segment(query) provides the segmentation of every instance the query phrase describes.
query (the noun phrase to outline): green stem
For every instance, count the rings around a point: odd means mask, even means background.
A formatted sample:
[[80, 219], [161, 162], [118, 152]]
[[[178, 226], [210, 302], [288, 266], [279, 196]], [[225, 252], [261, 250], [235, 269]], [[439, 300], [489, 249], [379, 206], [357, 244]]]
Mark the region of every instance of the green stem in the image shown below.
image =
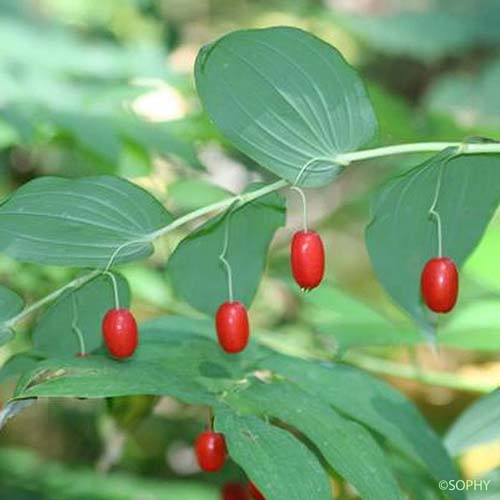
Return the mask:
[[68, 289], [78, 288], [98, 276], [103, 271], [95, 270], [91, 272], [75, 279], [36, 302], [27, 307], [17, 315], [9, 319], [4, 325], [5, 327], [9, 329], [43, 306], [56, 299]]
[[[385, 156], [408, 153], [441, 151], [449, 147], [459, 148], [458, 154], [500, 153], [500, 143], [473, 144], [454, 142], [433, 142], [431, 143], [418, 143], [389, 146], [348, 153], [340, 154], [332, 159], [335, 163], [346, 165], [356, 161], [360, 161]], [[128, 242], [124, 245], [143, 242], [150, 242], [188, 223], [208, 214], [228, 208], [237, 201], [242, 204], [247, 203], [288, 186], [290, 183], [285, 180], [280, 180], [261, 188], [241, 195], [237, 195], [196, 210], [185, 215], [136, 242]], [[99, 270], [95, 270], [86, 275], [76, 279], [26, 308], [20, 313], [9, 320], [3, 325], [10, 329], [17, 323], [41, 307], [55, 299], [68, 289], [73, 288], [78, 288], [103, 272]], [[301, 173], [309, 166], [307, 162]], [[110, 267], [111, 261], [105, 270]]]
[[[281, 180], [261, 188], [241, 195], [237, 195], [207, 206], [189, 213], [179, 218], [157, 231], [147, 236], [143, 241], [152, 241], [187, 223], [213, 212], [222, 210], [229, 207], [236, 202], [244, 204], [276, 191], [288, 185], [288, 181]], [[101, 270], [95, 270], [70, 282], [38, 301], [25, 308], [23, 311], [6, 322], [4, 326], [9, 329], [22, 320], [40, 308], [54, 300], [67, 290], [73, 288], [78, 288], [104, 272]]]
[[490, 392], [497, 388], [497, 384], [484, 382], [475, 382], [455, 374], [432, 371], [424, 371], [416, 367], [366, 355], [358, 353], [350, 353], [343, 359], [357, 366], [366, 370], [385, 375], [412, 380], [429, 385], [444, 387], [457, 390], [485, 394]]
[[427, 143], [416, 143], [396, 145], [358, 151], [350, 153], [339, 154], [334, 158], [335, 162], [345, 165], [356, 161], [367, 160], [380, 157], [402, 154], [425, 152], [438, 152], [450, 147], [460, 148], [460, 154], [500, 153], [500, 143], [487, 143], [481, 144], [454, 142], [429, 142]]
[[213, 212], [223, 210], [229, 207], [234, 203], [238, 201], [239, 203], [244, 204], [286, 187], [289, 183], [283, 179], [274, 183], [265, 186], [259, 189], [239, 195], [234, 196], [221, 201], [196, 210], [185, 215], [175, 220], [171, 223], [156, 231], [148, 235], [147, 240], [152, 241], [166, 234], [183, 225]]

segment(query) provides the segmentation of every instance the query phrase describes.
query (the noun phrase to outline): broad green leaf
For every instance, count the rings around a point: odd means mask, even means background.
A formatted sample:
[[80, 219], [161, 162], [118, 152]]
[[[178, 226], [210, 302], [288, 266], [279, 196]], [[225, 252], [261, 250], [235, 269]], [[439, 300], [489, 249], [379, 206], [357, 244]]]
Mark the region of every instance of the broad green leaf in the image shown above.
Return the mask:
[[27, 183], [11, 195], [0, 207], [0, 249], [17, 260], [45, 264], [76, 266], [105, 266], [115, 254], [114, 262], [128, 261], [147, 256], [153, 251], [150, 234], [172, 221], [171, 217], [161, 204], [145, 190], [121, 178], [102, 176], [70, 180], [53, 177], [43, 177]]
[[8, 402], [5, 406], [0, 407], [0, 432], [8, 420], [12, 418], [22, 412], [22, 411], [36, 402], [36, 398], [28, 398], [22, 400], [12, 401]]
[[316, 331], [334, 338], [338, 349], [343, 350], [359, 346], [380, 345], [404, 345], [420, 343], [422, 339], [418, 332], [412, 327], [405, 324], [400, 325], [393, 323], [366, 305], [327, 283], [323, 283], [315, 292], [304, 297], [305, 306], [301, 314], [308, 322], [313, 324]]
[[[75, 328], [79, 329], [83, 337], [86, 353], [90, 352], [102, 345], [102, 335], [101, 330], [102, 320], [107, 311], [115, 307], [113, 286], [109, 276], [103, 275], [92, 280], [76, 290], [69, 290], [59, 297], [42, 315], [35, 326], [32, 334], [33, 346], [40, 352], [52, 357], [74, 357], [76, 353], [82, 352]], [[118, 288], [119, 306], [128, 308], [130, 303], [130, 292], [127, 283], [121, 276], [114, 274]]]
[[443, 237], [443, 254], [454, 259], [460, 267], [477, 245], [484, 231], [500, 202], [500, 155], [471, 155], [452, 158], [454, 150], [447, 150], [401, 176], [392, 179], [382, 190], [374, 205], [373, 218], [366, 232], [366, 242], [373, 266], [379, 280], [395, 302], [401, 307], [425, 330], [431, 330], [431, 316], [422, 303], [420, 293], [420, 275], [425, 262], [438, 254], [438, 244], [436, 222], [428, 215], [434, 199], [440, 173], [442, 177], [436, 208], [442, 221]]
[[[226, 271], [219, 257], [224, 247], [227, 223], [228, 236], [227, 259], [232, 269], [234, 299], [242, 302], [249, 307], [258, 287], [265, 265], [268, 248], [276, 230], [285, 223], [285, 210], [283, 198], [275, 193], [266, 196], [229, 211], [207, 222], [186, 237], [178, 246], [168, 262], [168, 272], [172, 279], [175, 290], [190, 304], [201, 311], [211, 315], [216, 311], [220, 304], [228, 300], [228, 287]], [[258, 187], [254, 185], [251, 189]]]
[[[291, 380], [304, 390], [333, 406], [339, 413], [355, 420], [366, 426], [385, 438], [391, 445], [426, 468], [436, 481], [443, 479], [458, 479], [455, 469], [440, 440], [411, 403], [398, 392], [385, 383], [356, 368], [345, 365], [307, 361], [275, 354], [258, 364], [263, 368], [272, 370]], [[462, 492], [456, 492], [454, 498], [463, 498]]]
[[254, 380], [248, 388], [230, 395], [226, 400], [240, 410], [276, 418], [300, 431], [320, 452], [328, 463], [332, 467], [350, 483], [354, 486], [363, 499], [401, 499], [402, 495], [386, 462], [384, 454], [377, 443], [366, 429], [357, 423], [345, 419], [326, 403], [287, 382], [264, 383]]
[[388, 450], [387, 455], [388, 462], [397, 478], [398, 482], [406, 495], [406, 499], [425, 500], [443, 500], [443, 496], [442, 491], [437, 488], [434, 480], [427, 475], [425, 470], [420, 467], [419, 464], [414, 462], [407, 457], [391, 450]]
[[215, 424], [215, 429], [224, 434], [230, 456], [245, 472], [256, 485], [265, 497], [271, 500], [303, 500], [307, 499], [326, 500], [332, 498], [328, 479], [318, 460], [312, 452], [289, 432], [269, 424], [254, 416], [239, 416], [228, 410], [216, 411]]
[[34, 368], [39, 361], [44, 359], [44, 356], [32, 351], [22, 351], [24, 352], [17, 353], [10, 357], [0, 368], [0, 384], [4, 383], [5, 381], [18, 376], [23, 373], [29, 371]]
[[12, 338], [13, 334], [12, 330], [6, 324], [7, 321], [12, 318], [22, 310], [24, 305], [23, 299], [14, 292], [0, 284], [0, 346], [8, 342]]
[[221, 350], [216, 340], [211, 321], [199, 321], [176, 317], [164, 317], [139, 326], [139, 345], [132, 358], [119, 362], [99, 353], [85, 358], [50, 359], [39, 363], [19, 380], [16, 390], [16, 397], [108, 397], [140, 394], [149, 395], [168, 395], [188, 403], [217, 405], [214, 395], [231, 388], [252, 369], [257, 359], [266, 353], [252, 343], [240, 355], [230, 355]]
[[196, 60], [195, 73], [197, 88], [206, 111], [224, 135], [239, 149], [255, 161], [290, 182], [295, 182], [299, 173], [308, 164], [299, 182], [305, 186], [317, 186], [327, 184], [336, 178], [343, 168], [335, 162], [335, 156], [340, 153], [353, 151], [373, 138], [376, 127], [376, 119], [361, 80], [336, 49], [313, 35], [295, 28], [275, 27], [266, 29], [235, 31], [202, 48]]
[[480, 399], [461, 414], [448, 432], [445, 438], [445, 444], [451, 455], [454, 456], [460, 455], [468, 449], [486, 443], [490, 444], [500, 440], [500, 388], [485, 396]]
[[440, 343], [463, 349], [472, 350], [497, 352], [500, 351], [500, 300], [489, 299], [475, 302], [457, 311], [443, 327], [439, 334], [438, 339]]

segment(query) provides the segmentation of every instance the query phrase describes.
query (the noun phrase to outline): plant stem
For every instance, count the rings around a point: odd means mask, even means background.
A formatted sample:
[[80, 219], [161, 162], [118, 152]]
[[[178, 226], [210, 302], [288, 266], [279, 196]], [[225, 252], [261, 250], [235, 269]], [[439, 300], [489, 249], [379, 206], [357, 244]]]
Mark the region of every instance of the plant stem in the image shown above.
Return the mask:
[[[228, 208], [235, 202], [247, 203], [287, 186], [289, 182], [281, 180], [256, 190], [241, 195], [237, 195], [199, 209], [189, 213], [177, 219], [155, 232], [147, 236], [143, 241], [152, 241], [187, 223], [210, 213]], [[49, 303], [57, 298], [68, 289], [80, 287], [103, 272], [100, 268], [93, 271], [70, 282], [43, 298], [27, 307], [17, 315], [8, 320], [3, 326], [10, 329], [16, 324], [43, 306]]]
[[207, 214], [227, 208], [238, 201], [242, 204], [247, 203], [283, 188], [290, 184], [285, 180], [280, 180], [256, 190], [246, 193], [227, 198], [221, 201], [196, 210], [185, 215], [175, 220], [171, 223], [156, 231], [147, 236], [147, 240], [152, 241], [191, 221], [195, 220]]
[[100, 270], [93, 270], [93, 271], [75, 279], [36, 302], [27, 307], [17, 315], [9, 319], [4, 326], [9, 329], [22, 320], [46, 304], [47, 304], [54, 300], [67, 290], [73, 288], [78, 288], [90, 281], [103, 272]]
[[[459, 148], [458, 154], [500, 153], [500, 143], [473, 144], [457, 142], [430, 142], [428, 143], [419, 143], [395, 145], [341, 154], [331, 158], [333, 162], [344, 165], [354, 162], [380, 157], [406, 153], [431, 152], [441, 151], [449, 147]], [[288, 181], [280, 180], [261, 188], [241, 195], [234, 196], [191, 212], [177, 219], [156, 231], [151, 233], [139, 241], [127, 243], [117, 250], [129, 244], [145, 242], [150, 242], [190, 222], [210, 213], [226, 209], [236, 202], [244, 204], [281, 189], [289, 185]], [[77, 288], [104, 272], [100, 270], [95, 270], [72, 281], [38, 301], [25, 308], [22, 312], [5, 322], [4, 326], [10, 328], [36, 310], [60, 296], [66, 289]], [[109, 268], [115, 256], [114, 254], [105, 271]], [[308, 165], [307, 162], [299, 175], [299, 177]]]
[[344, 165], [357, 161], [366, 160], [386, 156], [424, 152], [438, 152], [450, 147], [460, 148], [460, 154], [500, 153], [500, 143], [485, 143], [481, 144], [454, 142], [430, 142], [426, 143], [417, 143], [403, 144], [370, 149], [336, 155], [334, 161]]
[[358, 353], [350, 353], [345, 356], [345, 360], [357, 366], [366, 370], [385, 375], [417, 381], [429, 385], [444, 387], [457, 390], [485, 394], [491, 392], [499, 386], [493, 382], [490, 383], [470, 380], [455, 374], [432, 371], [423, 371], [412, 366], [366, 355]]

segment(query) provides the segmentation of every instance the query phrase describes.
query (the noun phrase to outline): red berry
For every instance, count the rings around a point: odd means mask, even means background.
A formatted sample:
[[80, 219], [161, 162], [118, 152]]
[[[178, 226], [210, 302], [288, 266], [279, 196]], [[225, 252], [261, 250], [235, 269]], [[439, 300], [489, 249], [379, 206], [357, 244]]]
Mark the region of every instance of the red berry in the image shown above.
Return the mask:
[[222, 493], [221, 500], [247, 500], [248, 498], [247, 491], [243, 485], [236, 483], [229, 483], [224, 486]]
[[292, 272], [296, 282], [302, 289], [307, 290], [313, 289], [319, 285], [323, 278], [325, 266], [325, 259], [323, 243], [318, 233], [310, 231], [299, 231], [294, 234], [291, 245], [291, 264]]
[[210, 431], [205, 431], [198, 436], [195, 445], [196, 458], [201, 469], [206, 472], [215, 472], [219, 470], [224, 466], [227, 456], [227, 450], [223, 434], [217, 433]]
[[105, 344], [110, 354], [117, 358], [126, 358], [131, 356], [134, 352], [138, 344], [138, 331], [136, 322], [134, 317], [130, 311], [126, 309], [112, 309], [107, 312], [102, 323], [102, 330]]
[[453, 309], [457, 299], [459, 283], [459, 279], [457, 267], [452, 259], [444, 257], [430, 259], [425, 265], [421, 277], [421, 291], [423, 299], [427, 306], [433, 311], [439, 313], [445, 313]]
[[265, 500], [264, 496], [259, 490], [253, 482], [249, 482], [248, 485], [248, 491], [251, 497], [256, 500]]
[[237, 353], [243, 350], [247, 345], [249, 338], [249, 324], [247, 312], [245, 306], [239, 302], [224, 302], [218, 309], [216, 315], [216, 330], [220, 346], [228, 353]]

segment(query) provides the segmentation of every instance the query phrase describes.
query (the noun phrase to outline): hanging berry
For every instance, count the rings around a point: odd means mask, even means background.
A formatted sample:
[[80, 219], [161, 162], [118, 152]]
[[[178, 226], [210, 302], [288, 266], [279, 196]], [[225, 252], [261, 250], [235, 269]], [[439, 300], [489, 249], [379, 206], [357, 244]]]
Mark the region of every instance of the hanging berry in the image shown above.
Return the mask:
[[457, 300], [459, 284], [459, 277], [456, 265], [452, 259], [445, 257], [438, 257], [429, 260], [424, 267], [421, 276], [421, 293], [424, 301], [428, 308], [437, 313], [446, 313], [452, 310]]
[[231, 214], [231, 210], [227, 216], [225, 225], [224, 246], [219, 258], [226, 271], [229, 300], [220, 305], [216, 313], [215, 324], [219, 344], [225, 352], [233, 354], [241, 352], [247, 346], [249, 338], [249, 323], [247, 311], [245, 305], [238, 301], [234, 301], [234, 297], [231, 265], [226, 258], [229, 244], [229, 227]]
[[249, 482], [248, 485], [248, 491], [251, 497], [252, 498], [256, 500], [265, 500], [264, 496], [259, 490], [253, 482]]
[[219, 470], [224, 466], [227, 456], [227, 450], [223, 434], [218, 433], [211, 431], [205, 431], [198, 436], [195, 445], [195, 450], [197, 461], [201, 469], [206, 472], [215, 472]]
[[133, 354], [138, 344], [138, 331], [135, 319], [131, 312], [127, 309], [111, 309], [106, 314], [102, 323], [102, 331], [106, 347], [108, 351], [113, 357], [121, 359], [129, 357]]
[[[296, 232], [293, 237], [291, 244], [290, 255], [290, 260], [292, 272], [295, 280], [302, 290], [310, 290], [317, 287], [323, 279], [325, 266], [325, 255], [323, 242], [319, 234], [308, 229], [307, 200], [303, 190], [295, 185], [290, 188], [297, 192], [301, 197], [303, 209], [303, 230]], [[297, 177], [295, 184], [297, 184], [308, 165], [306, 164]]]
[[217, 310], [215, 323], [218, 340], [221, 347], [228, 353], [237, 353], [244, 350], [249, 340], [249, 324], [247, 310], [241, 302], [235, 301], [233, 302], [225, 302]]
[[323, 279], [325, 266], [325, 256], [323, 243], [321, 238], [317, 232], [303, 230], [296, 232], [292, 240], [291, 247], [291, 266], [293, 275], [295, 280], [300, 287], [305, 290], [310, 290], [317, 287]]
[[228, 483], [223, 487], [221, 495], [221, 500], [248, 500], [248, 494], [246, 488], [242, 485], [238, 483]]

